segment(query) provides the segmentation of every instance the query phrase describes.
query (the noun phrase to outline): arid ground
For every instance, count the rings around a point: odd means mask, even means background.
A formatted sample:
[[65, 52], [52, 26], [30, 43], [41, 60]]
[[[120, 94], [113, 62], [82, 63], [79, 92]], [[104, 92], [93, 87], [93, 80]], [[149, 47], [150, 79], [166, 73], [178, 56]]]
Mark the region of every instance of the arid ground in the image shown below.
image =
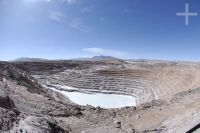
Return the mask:
[[[108, 59], [106, 60], [100, 60], [74, 61], [72, 60], [24, 62], [0, 62], [0, 131], [7, 133], [85, 133], [122, 133], [147, 132], [151, 133], [155, 132], [178, 133], [198, 131], [200, 120], [200, 63], [194, 62], [157, 61], [151, 60], [130, 60]], [[115, 94], [133, 96], [136, 100], [136, 106], [128, 106], [120, 108], [109, 108], [93, 107], [89, 105], [84, 106], [78, 105], [62, 94], [52, 90], [51, 88], [64, 91], [73, 92]], [[70, 86], [72, 89], [66, 89], [65, 86]]]

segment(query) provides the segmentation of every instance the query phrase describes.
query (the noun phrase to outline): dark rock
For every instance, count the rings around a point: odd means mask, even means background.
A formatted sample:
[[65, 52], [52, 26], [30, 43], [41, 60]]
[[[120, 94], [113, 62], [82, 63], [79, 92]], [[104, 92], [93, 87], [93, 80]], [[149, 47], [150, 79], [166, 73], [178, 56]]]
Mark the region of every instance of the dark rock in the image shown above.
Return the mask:
[[11, 111], [1, 108], [0, 109], [0, 131], [6, 131], [10, 129], [13, 125], [13, 122], [16, 121], [17, 117], [15, 113]]
[[5, 93], [5, 89], [4, 86], [0, 86], [0, 107], [7, 109], [12, 109], [14, 106], [13, 102], [9, 97], [7, 93], [6, 91]]
[[116, 128], [121, 128], [121, 121], [115, 120], [114, 123]]

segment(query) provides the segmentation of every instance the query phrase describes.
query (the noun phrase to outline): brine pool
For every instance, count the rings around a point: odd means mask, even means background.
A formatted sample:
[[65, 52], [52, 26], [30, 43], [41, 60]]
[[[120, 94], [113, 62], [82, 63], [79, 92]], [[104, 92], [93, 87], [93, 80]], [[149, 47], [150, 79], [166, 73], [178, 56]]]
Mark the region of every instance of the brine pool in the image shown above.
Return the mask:
[[[125, 95], [111, 94], [97, 93], [87, 94], [89, 93], [75, 92], [70, 92], [62, 90], [57, 90], [59, 89], [50, 88], [53, 90], [58, 92], [67, 97], [73, 102], [77, 104], [85, 106], [86, 105], [90, 105], [96, 107], [98, 106], [104, 108], [119, 108], [127, 106], [135, 106], [136, 104], [136, 99], [134, 97]], [[67, 88], [66, 85], [65, 88]]]

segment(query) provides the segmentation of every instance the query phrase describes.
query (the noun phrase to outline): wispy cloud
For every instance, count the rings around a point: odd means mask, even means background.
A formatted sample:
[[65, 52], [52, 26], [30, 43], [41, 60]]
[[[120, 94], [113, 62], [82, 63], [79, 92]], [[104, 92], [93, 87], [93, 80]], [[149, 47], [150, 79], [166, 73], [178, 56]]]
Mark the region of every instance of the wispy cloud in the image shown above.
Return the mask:
[[79, 1], [77, 0], [24, 0], [22, 1], [29, 2], [48, 2], [57, 1], [63, 3], [69, 3], [67, 4], [77, 3]]
[[[78, 2], [78, 0], [59, 0], [64, 3], [65, 2], [69, 4]], [[57, 0], [42, 0], [48, 2], [55, 1]], [[34, 1], [40, 1], [38, 0], [31, 0]]]
[[25, 3], [30, 2], [50, 2], [54, 0], [23, 0], [23, 2], [27, 2]]
[[120, 58], [126, 58], [131, 55], [130, 54], [130, 53], [125, 52], [117, 50], [110, 49], [96, 48], [86, 48], [82, 49], [84, 52], [87, 52], [93, 55], [101, 55], [112, 56]]
[[79, 1], [77, 0], [61, 0], [61, 2], [67, 2], [69, 4], [75, 3]]
[[66, 17], [62, 12], [58, 11], [49, 11], [49, 18], [55, 21], [60, 22], [64, 21], [65, 16]]
[[[49, 11], [49, 13], [48, 17], [52, 20], [58, 22], [63, 22], [69, 26], [69, 27], [82, 32], [87, 32], [89, 31], [89, 27], [86, 25], [84, 23], [81, 18], [74, 18], [70, 16], [68, 16], [63, 13], [59, 11]], [[67, 18], [69, 19], [66, 19]]]
[[83, 23], [81, 20], [82, 19], [77, 18], [75, 19], [73, 19], [69, 24], [70, 27], [74, 29], [78, 30], [82, 32], [88, 32], [89, 28], [84, 24]]

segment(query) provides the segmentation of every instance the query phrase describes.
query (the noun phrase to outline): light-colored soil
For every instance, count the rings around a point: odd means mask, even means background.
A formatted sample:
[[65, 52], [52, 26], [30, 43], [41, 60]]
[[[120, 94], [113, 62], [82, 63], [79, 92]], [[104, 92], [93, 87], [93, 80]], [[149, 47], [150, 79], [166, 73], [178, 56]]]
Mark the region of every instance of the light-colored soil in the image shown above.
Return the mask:
[[[123, 133], [146, 132], [186, 132], [199, 124], [200, 116], [200, 63], [182, 62], [148, 61], [86, 61], [55, 61], [53, 62], [44, 62], [12, 63], [0, 62], [0, 69], [0, 130], [7, 133], [12, 132], [43, 133], [62, 133], [66, 132], [77, 133]], [[63, 89], [57, 85], [65, 85], [78, 88], [80, 89], [75, 91], [85, 91], [90, 92], [94, 91], [108, 93], [124, 94], [133, 96], [137, 98], [137, 107], [127, 107], [116, 109], [105, 109], [98, 107], [76, 105], [60, 94], [43, 87], [44, 85], [51, 86], [57, 86], [56, 89]]]

